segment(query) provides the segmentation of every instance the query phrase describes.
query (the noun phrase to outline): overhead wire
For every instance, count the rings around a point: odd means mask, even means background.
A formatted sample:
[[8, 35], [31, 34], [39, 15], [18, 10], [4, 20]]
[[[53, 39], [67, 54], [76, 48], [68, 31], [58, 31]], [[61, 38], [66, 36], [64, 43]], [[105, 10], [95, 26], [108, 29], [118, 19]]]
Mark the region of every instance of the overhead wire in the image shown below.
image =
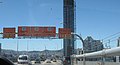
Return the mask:
[[[107, 47], [107, 48], [110, 47], [111, 44], [110, 43], [113, 42], [113, 40], [116, 41], [118, 39], [118, 37], [120, 37], [120, 32], [117, 32], [117, 33], [108, 36], [102, 39], [102, 43], [105, 44], [104, 46]], [[109, 43], [109, 45], [107, 43]], [[111, 41], [112, 40], [112, 41]]]
[[120, 32], [117, 32], [117, 33], [110, 35], [102, 39], [103, 40], [107, 39], [114, 36], [118, 34], [120, 34]]

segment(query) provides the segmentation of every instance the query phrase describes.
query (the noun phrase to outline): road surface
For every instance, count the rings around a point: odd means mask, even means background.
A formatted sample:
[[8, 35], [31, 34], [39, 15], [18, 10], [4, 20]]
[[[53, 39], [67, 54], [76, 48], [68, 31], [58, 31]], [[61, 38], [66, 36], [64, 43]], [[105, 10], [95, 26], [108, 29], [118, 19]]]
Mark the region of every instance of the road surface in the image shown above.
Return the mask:
[[[37, 64], [32, 63], [32, 65], [63, 65], [61, 61], [59, 60], [58, 60], [55, 62], [51, 61], [51, 63], [47, 63], [48, 60], [45, 60], [47, 61], [40, 63], [42, 64], [35, 63]], [[26, 64], [19, 64], [15, 63], [15, 65], [28, 65]]]

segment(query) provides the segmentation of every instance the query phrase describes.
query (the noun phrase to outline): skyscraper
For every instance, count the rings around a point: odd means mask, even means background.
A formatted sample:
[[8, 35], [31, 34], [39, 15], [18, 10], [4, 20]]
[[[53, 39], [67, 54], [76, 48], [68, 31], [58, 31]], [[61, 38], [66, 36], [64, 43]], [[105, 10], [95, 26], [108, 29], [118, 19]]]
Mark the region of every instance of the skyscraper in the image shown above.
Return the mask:
[[[75, 23], [75, 0], [64, 0], [63, 3], [64, 1], [63, 10], [63, 27], [66, 28], [70, 28], [72, 33], [75, 33], [75, 26], [76, 28]], [[75, 43], [75, 39], [73, 38], [75, 38], [73, 34], [72, 39], [65, 39], [63, 40], [64, 46], [64, 56], [67, 57], [68, 57], [74, 53], [75, 44], [74, 46]]]

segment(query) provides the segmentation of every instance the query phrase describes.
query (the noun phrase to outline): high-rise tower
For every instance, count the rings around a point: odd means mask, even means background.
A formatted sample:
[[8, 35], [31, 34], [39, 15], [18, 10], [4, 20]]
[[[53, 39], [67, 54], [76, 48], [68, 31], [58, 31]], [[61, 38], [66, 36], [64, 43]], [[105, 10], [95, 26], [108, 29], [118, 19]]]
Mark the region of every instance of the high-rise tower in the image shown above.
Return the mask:
[[[70, 28], [72, 33], [75, 33], [76, 27], [75, 23], [76, 25], [75, 21], [75, 0], [64, 0], [63, 3], [64, 1], [63, 8], [63, 27], [66, 28]], [[70, 57], [70, 54], [71, 56], [74, 52], [74, 50], [75, 44], [74, 46], [75, 40], [75, 38], [73, 34], [72, 39], [65, 39], [63, 40], [64, 46], [64, 56], [66, 57]]]

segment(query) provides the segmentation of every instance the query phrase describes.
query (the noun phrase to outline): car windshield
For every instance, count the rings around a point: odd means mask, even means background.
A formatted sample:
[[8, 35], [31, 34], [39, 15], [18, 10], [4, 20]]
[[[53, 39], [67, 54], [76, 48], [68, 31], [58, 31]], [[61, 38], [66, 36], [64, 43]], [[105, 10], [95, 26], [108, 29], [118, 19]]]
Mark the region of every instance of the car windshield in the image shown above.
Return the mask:
[[27, 56], [23, 56], [18, 58], [20, 59], [18, 60], [27, 60], [28, 59]]
[[36, 61], [40, 61], [40, 59], [36, 59]]
[[48, 61], [47, 65], [73, 65], [78, 65], [82, 64], [83, 65], [91, 65], [89, 64], [96, 65], [120, 65], [120, 0], [0, 0], [0, 57], [4, 57], [8, 59], [14, 63], [16, 65], [27, 63], [34, 65], [46, 65], [47, 60]]

